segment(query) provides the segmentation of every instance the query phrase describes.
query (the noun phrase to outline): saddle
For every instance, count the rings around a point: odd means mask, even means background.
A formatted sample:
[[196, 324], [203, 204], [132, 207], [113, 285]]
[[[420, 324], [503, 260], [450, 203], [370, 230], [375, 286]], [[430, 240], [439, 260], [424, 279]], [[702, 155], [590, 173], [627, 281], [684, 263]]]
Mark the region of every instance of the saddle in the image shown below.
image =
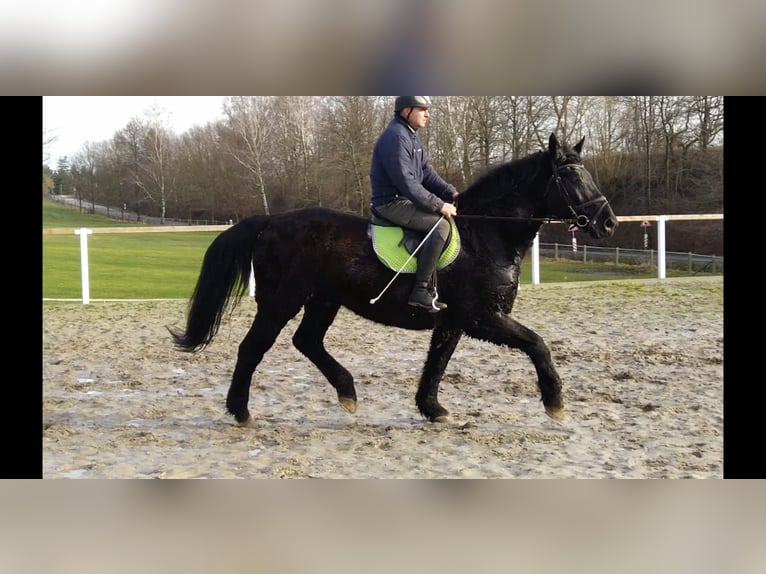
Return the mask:
[[[404, 228], [380, 217], [373, 213], [368, 230], [368, 235], [372, 242], [373, 248], [380, 261], [388, 268], [403, 273], [415, 273], [417, 269], [417, 255], [410, 257], [423, 240], [427, 233]], [[460, 250], [460, 239], [454, 218], [450, 218], [450, 233], [436, 266], [436, 270], [440, 270], [454, 262]]]

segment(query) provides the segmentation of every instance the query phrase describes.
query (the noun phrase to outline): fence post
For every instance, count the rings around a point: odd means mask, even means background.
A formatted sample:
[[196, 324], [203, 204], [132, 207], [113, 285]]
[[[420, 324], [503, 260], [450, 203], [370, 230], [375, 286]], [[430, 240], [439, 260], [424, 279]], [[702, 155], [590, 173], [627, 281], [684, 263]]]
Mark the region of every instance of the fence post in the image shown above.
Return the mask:
[[658, 225], [658, 279], [666, 279], [666, 240], [665, 226], [668, 216], [664, 215], [657, 217]]
[[532, 284], [536, 285], [540, 284], [540, 267], [539, 244], [539, 234], [536, 234], [533, 241], [532, 248]]
[[85, 306], [90, 303], [89, 283], [88, 253], [87, 236], [93, 233], [92, 229], [85, 228], [75, 229], [74, 233], [80, 236], [81, 266], [82, 298], [82, 302]]

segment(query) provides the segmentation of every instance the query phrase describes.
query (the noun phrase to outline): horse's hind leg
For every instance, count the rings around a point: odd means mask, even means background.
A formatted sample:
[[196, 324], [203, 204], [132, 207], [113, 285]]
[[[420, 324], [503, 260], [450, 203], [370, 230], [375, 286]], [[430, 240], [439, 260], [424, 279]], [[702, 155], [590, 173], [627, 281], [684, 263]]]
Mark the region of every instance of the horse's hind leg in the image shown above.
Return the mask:
[[429, 351], [416, 395], [416, 403], [421, 414], [433, 422], [446, 422], [449, 412], [438, 403], [438, 389], [441, 378], [452, 355], [463, 333], [462, 329], [447, 328], [438, 326], [433, 329]]
[[233, 415], [238, 423], [244, 426], [250, 423], [251, 419], [248, 407], [250, 387], [253, 373], [265, 354], [273, 345], [279, 334], [286, 324], [297, 312], [291, 315], [276, 315], [265, 313], [259, 310], [248, 333], [239, 345], [237, 360], [226, 401], [227, 411]]
[[357, 408], [357, 398], [352, 375], [329, 354], [324, 347], [323, 340], [329, 327], [335, 319], [340, 306], [325, 300], [315, 299], [305, 305], [303, 318], [292, 339], [295, 346], [300, 352], [313, 362], [336, 390], [339, 402], [344, 409], [350, 413], [354, 413]]

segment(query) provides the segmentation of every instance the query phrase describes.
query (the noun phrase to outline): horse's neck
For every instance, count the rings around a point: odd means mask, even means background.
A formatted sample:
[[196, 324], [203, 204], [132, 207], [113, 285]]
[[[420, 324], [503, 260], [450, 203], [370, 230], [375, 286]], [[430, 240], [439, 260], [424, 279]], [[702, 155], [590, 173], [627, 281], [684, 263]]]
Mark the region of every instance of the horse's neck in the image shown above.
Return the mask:
[[[531, 245], [542, 224], [541, 218], [546, 214], [541, 213], [546, 183], [551, 174], [545, 170], [543, 165], [531, 164], [542, 156], [536, 155], [525, 160], [524, 169], [529, 169], [526, 178], [508, 171], [503, 172], [501, 178], [493, 180], [486, 180], [480, 186], [467, 190], [465, 196], [458, 199], [458, 212], [478, 218], [476, 226], [476, 234], [480, 237], [488, 256], [500, 264], [505, 261], [513, 261], [523, 256]], [[507, 165], [506, 170], [523, 169], [520, 163], [512, 167]]]
[[498, 220], [493, 222], [486, 221], [478, 224], [476, 234], [479, 239], [479, 244], [478, 248], [482, 251], [484, 256], [489, 258], [499, 267], [506, 267], [513, 264], [517, 264], [524, 256], [531, 245], [541, 223], [531, 222], [513, 222]]
[[523, 256], [532, 244], [535, 237], [541, 226], [540, 222], [529, 221], [531, 222], [520, 222], [501, 233], [501, 240], [505, 247], [505, 251]]

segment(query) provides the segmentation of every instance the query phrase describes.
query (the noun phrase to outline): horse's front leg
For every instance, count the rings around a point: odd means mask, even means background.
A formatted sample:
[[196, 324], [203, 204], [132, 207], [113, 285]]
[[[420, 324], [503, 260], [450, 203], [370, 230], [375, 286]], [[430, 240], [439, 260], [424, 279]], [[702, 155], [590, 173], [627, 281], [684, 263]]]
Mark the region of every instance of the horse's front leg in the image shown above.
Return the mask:
[[523, 351], [532, 361], [537, 373], [539, 390], [546, 413], [553, 419], [560, 420], [564, 419], [564, 409], [561, 391], [561, 380], [552, 362], [549, 348], [541, 337], [535, 332], [506, 315], [496, 315], [473, 326], [465, 331], [467, 335], [494, 343]]
[[438, 403], [438, 389], [441, 378], [452, 355], [463, 333], [462, 329], [452, 328], [437, 325], [432, 332], [430, 347], [416, 395], [416, 404], [422, 415], [433, 422], [444, 422], [448, 420], [449, 412]]

